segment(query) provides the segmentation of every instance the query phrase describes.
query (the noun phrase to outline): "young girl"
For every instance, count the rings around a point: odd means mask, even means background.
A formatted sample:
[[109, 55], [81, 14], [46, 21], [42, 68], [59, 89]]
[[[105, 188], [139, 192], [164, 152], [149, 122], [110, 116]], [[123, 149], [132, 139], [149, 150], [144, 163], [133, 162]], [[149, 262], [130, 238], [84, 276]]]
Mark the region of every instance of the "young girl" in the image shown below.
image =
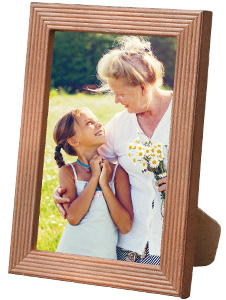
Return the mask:
[[[112, 259], [117, 259], [116, 252], [116, 248], [118, 237], [118, 228], [122, 234], [128, 233], [132, 227], [133, 213], [128, 175], [120, 165], [116, 165], [109, 163], [104, 157], [99, 155], [97, 151], [98, 147], [106, 143], [105, 131], [102, 125], [88, 108], [83, 108], [71, 111], [60, 119], [55, 127], [53, 136], [56, 143], [55, 160], [60, 168], [59, 173], [60, 186], [65, 187], [66, 191], [62, 197], [71, 199], [69, 203], [63, 204], [67, 214], [67, 223], [56, 251], [58, 252]], [[65, 165], [62, 155], [60, 151], [61, 147], [67, 153], [78, 157], [77, 161], [71, 164]]]

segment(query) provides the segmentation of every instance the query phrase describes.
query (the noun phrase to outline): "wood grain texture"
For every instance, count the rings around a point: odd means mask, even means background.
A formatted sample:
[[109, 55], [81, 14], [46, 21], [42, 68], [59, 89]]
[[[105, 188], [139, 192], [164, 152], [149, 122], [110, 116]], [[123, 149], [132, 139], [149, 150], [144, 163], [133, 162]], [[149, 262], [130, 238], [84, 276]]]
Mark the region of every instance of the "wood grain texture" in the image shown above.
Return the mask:
[[[202, 135], [208, 64], [208, 57], [211, 26], [211, 12], [151, 9], [55, 4], [32, 3], [31, 7], [26, 65], [21, 129], [17, 173], [9, 268], [10, 273], [64, 280], [120, 288], [178, 296], [185, 298], [190, 295], [195, 243], [195, 235]], [[174, 93], [169, 154], [167, 199], [165, 211], [160, 267], [108, 260], [47, 252], [36, 250], [39, 211], [43, 163], [48, 110], [48, 104], [54, 36], [55, 30], [141, 35], [169, 36], [178, 38], [174, 89]]]

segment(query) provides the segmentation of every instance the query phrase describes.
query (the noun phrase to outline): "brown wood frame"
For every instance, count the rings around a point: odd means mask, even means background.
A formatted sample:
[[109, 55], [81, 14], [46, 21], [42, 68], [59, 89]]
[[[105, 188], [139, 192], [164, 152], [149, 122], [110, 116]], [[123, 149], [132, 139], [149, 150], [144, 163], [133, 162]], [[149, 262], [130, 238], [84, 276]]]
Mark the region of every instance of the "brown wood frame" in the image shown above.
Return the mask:
[[[205, 11], [171, 10], [140, 8], [129, 8], [37, 3], [31, 3], [28, 43], [25, 77], [24, 96], [17, 173], [9, 269], [10, 273], [113, 287], [178, 296], [185, 298], [190, 295], [190, 291], [194, 258], [196, 220], [197, 212], [199, 177], [208, 66], [209, 47], [212, 13]], [[167, 198], [163, 230], [161, 258], [161, 266], [155, 266], [85, 257], [36, 250], [44, 152], [47, 120], [52, 57], [53, 53], [54, 34], [56, 30], [63, 31], [98, 32], [102, 33], [136, 35], [169, 36], [178, 38], [177, 49], [173, 106], [171, 127]]]

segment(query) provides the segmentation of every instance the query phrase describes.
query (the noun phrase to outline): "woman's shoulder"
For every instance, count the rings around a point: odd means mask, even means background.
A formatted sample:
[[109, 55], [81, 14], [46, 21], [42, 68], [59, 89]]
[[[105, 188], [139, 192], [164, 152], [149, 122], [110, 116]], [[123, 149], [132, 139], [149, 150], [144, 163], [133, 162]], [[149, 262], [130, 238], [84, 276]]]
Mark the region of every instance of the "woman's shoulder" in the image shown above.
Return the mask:
[[130, 114], [126, 111], [128, 110], [125, 110], [121, 112], [115, 114], [110, 121], [109, 120], [105, 127], [105, 128], [107, 131], [108, 132], [115, 132], [116, 134], [121, 131], [120, 130], [120, 129], [127, 126], [131, 126], [134, 118], [133, 117], [134, 114]]

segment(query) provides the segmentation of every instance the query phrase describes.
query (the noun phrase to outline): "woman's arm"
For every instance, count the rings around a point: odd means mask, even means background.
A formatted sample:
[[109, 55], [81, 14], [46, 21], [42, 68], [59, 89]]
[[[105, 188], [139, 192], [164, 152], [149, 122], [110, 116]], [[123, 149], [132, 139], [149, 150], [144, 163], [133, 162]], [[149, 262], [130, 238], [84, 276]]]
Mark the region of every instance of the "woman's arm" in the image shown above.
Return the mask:
[[89, 208], [94, 194], [99, 180], [99, 176], [95, 176], [95, 172], [81, 194], [77, 197], [76, 189], [74, 180], [72, 172], [70, 166], [64, 166], [60, 168], [59, 177], [60, 185], [64, 187], [66, 191], [63, 195], [63, 198], [68, 198], [72, 201], [69, 203], [64, 203], [63, 206], [66, 212], [66, 217], [68, 221], [71, 225], [77, 225], [86, 214]]
[[109, 174], [111, 174], [111, 168], [108, 162], [106, 160], [103, 162], [103, 166], [99, 182], [107, 204], [113, 221], [119, 229], [121, 233], [126, 234], [131, 230], [133, 221], [133, 211], [131, 199], [129, 179], [127, 174], [121, 166], [119, 165], [116, 171], [115, 178], [115, 184], [116, 196], [114, 194], [109, 186]]
[[70, 203], [71, 201], [71, 200], [67, 198], [63, 198], [63, 195], [65, 192], [66, 191], [64, 187], [59, 187], [59, 186], [55, 188], [53, 192], [53, 196], [54, 202], [59, 212], [64, 219], [66, 219], [66, 211], [63, 206], [64, 203]]

